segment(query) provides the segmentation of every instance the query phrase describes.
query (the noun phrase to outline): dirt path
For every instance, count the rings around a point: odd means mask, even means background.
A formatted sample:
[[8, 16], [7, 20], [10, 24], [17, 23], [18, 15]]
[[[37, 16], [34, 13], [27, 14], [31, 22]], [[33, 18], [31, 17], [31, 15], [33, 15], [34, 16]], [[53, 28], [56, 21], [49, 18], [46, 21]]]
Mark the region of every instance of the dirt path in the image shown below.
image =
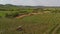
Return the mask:
[[30, 16], [40, 14], [50, 13], [50, 11], [46, 11], [44, 12], [32, 13], [27, 14], [16, 17], [17, 18], [22, 18], [26, 16]]
[[39, 14], [43, 14], [41, 13], [29, 13], [31, 14], [22, 15], [15, 18], [22, 18], [28, 16], [36, 15]]
[[17, 18], [22, 18], [28, 15], [24, 15], [16, 17]]

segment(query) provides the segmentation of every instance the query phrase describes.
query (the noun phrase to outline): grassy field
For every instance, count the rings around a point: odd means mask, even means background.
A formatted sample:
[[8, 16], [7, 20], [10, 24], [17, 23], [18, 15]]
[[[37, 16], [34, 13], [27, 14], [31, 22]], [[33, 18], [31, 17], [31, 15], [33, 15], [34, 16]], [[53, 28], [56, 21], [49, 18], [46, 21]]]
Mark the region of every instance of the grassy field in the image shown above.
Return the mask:
[[[37, 15], [27, 16], [21, 19], [19, 18], [12, 18], [14, 19], [6, 18], [0, 18], [0, 34], [60, 34], [60, 14], [59, 13], [53, 14], [54, 13], [48, 14], [49, 13], [45, 14], [41, 14]], [[22, 31], [17, 31], [16, 28], [21, 25], [22, 25], [23, 25], [23, 29], [25, 30]]]
[[[8, 4], [4, 5], [1, 4], [0, 7], [0, 34], [60, 34], [60, 7], [52, 7], [38, 6], [20, 6]], [[20, 31], [17, 30], [18, 26], [22, 26], [22, 29], [24, 30]], [[24, 16], [23, 17], [23, 18], [20, 17]]]

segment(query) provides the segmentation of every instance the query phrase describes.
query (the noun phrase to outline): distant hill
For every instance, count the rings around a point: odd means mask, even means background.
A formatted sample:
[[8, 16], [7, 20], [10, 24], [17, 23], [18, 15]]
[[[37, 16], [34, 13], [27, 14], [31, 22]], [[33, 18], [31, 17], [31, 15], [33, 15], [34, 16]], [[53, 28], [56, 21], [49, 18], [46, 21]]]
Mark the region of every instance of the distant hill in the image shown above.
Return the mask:
[[60, 6], [28, 6], [18, 5], [6, 4], [7, 5], [0, 4], [0, 7], [15, 7], [26, 8], [60, 8]]
[[1, 10], [4, 11], [20, 11], [20, 9], [31, 9], [42, 8], [60, 8], [60, 6], [29, 6], [17, 5], [8, 4], [4, 5], [0, 4], [0, 12]]

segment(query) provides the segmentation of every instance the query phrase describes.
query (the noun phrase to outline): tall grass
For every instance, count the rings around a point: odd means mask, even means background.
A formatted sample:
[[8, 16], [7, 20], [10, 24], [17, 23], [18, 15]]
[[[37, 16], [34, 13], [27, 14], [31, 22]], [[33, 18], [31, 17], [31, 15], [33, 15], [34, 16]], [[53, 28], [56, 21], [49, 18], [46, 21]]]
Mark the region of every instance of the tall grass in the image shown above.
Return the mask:
[[[36, 15], [24, 17], [23, 19], [19, 19], [15, 18], [11, 19], [7, 18], [0, 18], [0, 28], [1, 26], [0, 30], [0, 34], [41, 34], [46, 33], [46, 31], [50, 29], [52, 27], [57, 24], [60, 24], [60, 15], [59, 17], [60, 14], [39, 14], [41, 15]], [[23, 25], [23, 29], [25, 30], [22, 31], [17, 31], [16, 28], [21, 25], [22, 25]], [[51, 31], [52, 31], [52, 30], [51, 29]]]

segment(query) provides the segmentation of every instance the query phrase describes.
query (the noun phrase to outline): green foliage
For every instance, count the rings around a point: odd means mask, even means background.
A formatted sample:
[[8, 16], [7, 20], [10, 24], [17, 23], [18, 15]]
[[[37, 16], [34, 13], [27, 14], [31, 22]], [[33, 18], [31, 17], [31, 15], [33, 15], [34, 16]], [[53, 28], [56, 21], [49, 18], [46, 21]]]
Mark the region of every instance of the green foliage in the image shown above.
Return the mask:
[[13, 13], [9, 13], [11, 14], [7, 13], [6, 12], [5, 17], [15, 17], [19, 15], [19, 13], [17, 12]]
[[[27, 8], [27, 7], [24, 8], [25, 7], [15, 6], [15, 5], [6, 4], [6, 5], [0, 5], [0, 34], [52, 34], [52, 33], [59, 33], [60, 34], [59, 32], [60, 32], [59, 30], [60, 27], [58, 27], [60, 25], [60, 8], [48, 8], [46, 9], [46, 8]], [[41, 14], [38, 14], [38, 15], [26, 16], [26, 17], [24, 17], [23, 19], [19, 19], [19, 18], [14, 18], [18, 16], [25, 15], [25, 14], [29, 14], [29, 13], [40, 13], [41, 12]], [[23, 25], [23, 28], [24, 30], [23, 31], [16, 31], [16, 28], [21, 25]], [[51, 13], [46, 13], [46, 12], [49, 12], [50, 11]], [[59, 24], [58, 26], [56, 26], [56, 24]], [[9, 18], [13, 18], [13, 19], [9, 19]], [[56, 32], [54, 32], [56, 30]], [[45, 12], [45, 11], [47, 11]], [[6, 17], [8, 17], [6, 18]], [[44, 12], [45, 12], [45, 13]], [[2, 17], [3, 17], [3, 18]], [[58, 27], [58, 28], [57, 27]]]
[[30, 13], [27, 11], [22, 11], [24, 10], [20, 11], [19, 13], [28, 14]]
[[[54, 32], [55, 29], [56, 27], [55, 28], [56, 24], [59, 24], [60, 25], [60, 21], [59, 20], [60, 20], [60, 14], [40, 14], [40, 15], [33, 15], [33, 16], [28, 16], [22, 19], [16, 19], [15, 17], [14, 19], [9, 19], [9, 18], [2, 18], [0, 19], [0, 26], [1, 28], [0, 28], [0, 32], [2, 32], [2, 34], [22, 34], [23, 33], [23, 34], [30, 34], [31, 33], [31, 34], [46, 34], [46, 33], [48, 34]], [[16, 31], [16, 29], [18, 26], [23, 25], [23, 28], [24, 30], [23, 31]], [[54, 27], [52, 28], [52, 27]], [[57, 15], [57, 16], [56, 15]], [[59, 29], [58, 29], [59, 30]], [[53, 30], [53, 31], [52, 30]], [[52, 32], [51, 32], [52, 31]], [[59, 32], [58, 33], [59, 33]], [[1, 34], [1, 33], [0, 34]]]
[[60, 13], [60, 10], [52, 10], [51, 13]]
[[31, 12], [35, 13], [42, 12], [44, 11], [43, 8], [37, 8], [38, 9], [35, 9]]

